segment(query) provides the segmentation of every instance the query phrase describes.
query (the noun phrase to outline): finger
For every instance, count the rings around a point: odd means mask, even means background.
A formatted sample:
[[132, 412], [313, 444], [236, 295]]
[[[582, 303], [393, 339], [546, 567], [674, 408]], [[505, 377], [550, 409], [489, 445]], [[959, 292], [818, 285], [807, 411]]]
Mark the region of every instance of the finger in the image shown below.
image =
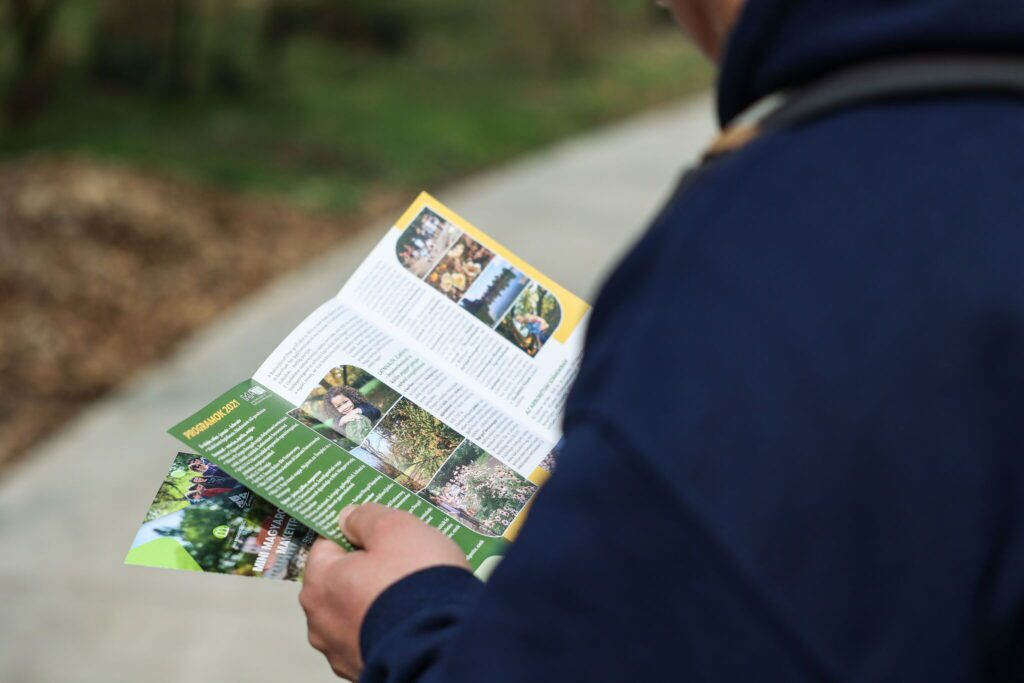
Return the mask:
[[312, 546], [309, 558], [309, 562], [329, 562], [335, 560], [340, 557], [346, 555], [347, 551], [337, 543], [325, 537], [318, 537]]
[[320, 536], [313, 544], [305, 568], [305, 581], [314, 580], [324, 571], [346, 554], [345, 550], [336, 543]]
[[404, 512], [375, 503], [366, 503], [359, 505], [351, 505], [343, 509], [339, 517], [339, 525], [342, 532], [354, 546], [370, 550], [377, 544], [389, 528], [393, 529], [394, 525], [402, 523], [406, 517], [413, 518]]

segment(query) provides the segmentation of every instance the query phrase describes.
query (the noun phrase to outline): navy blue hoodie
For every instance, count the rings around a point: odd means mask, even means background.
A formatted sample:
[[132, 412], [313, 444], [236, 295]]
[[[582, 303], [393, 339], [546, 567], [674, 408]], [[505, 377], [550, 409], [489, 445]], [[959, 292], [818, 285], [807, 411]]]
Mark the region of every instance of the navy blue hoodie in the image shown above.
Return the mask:
[[[758, 140], [740, 152], [715, 162], [671, 201], [605, 286], [595, 308], [582, 370], [567, 407], [565, 448], [554, 477], [540, 493], [519, 538], [486, 587], [458, 569], [429, 569], [397, 582], [373, 604], [360, 633], [368, 682], [582, 681], [1024, 681], [1024, 98], [979, 95], [860, 105]], [[914, 52], [1024, 52], [1024, 3], [1019, 0], [751, 0], [729, 44], [720, 83], [720, 115], [724, 122], [761, 97], [869, 58]]]

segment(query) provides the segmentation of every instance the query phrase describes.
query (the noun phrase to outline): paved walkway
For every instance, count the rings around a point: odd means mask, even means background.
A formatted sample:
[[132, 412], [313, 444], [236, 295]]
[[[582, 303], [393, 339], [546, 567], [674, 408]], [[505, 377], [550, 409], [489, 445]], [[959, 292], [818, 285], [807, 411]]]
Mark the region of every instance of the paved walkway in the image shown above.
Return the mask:
[[[163, 430], [251, 372], [298, 321], [337, 290], [386, 228], [382, 225], [362, 233], [297, 274], [273, 283], [181, 346], [176, 355], [146, 373], [50, 438], [0, 482], [0, 681], [15, 683], [172, 683], [201, 680], [326, 682], [333, 680], [323, 660], [308, 647], [295, 584], [122, 566], [124, 554], [177, 445]], [[567, 287], [591, 299], [604, 272], [639, 233], [673, 185], [685, 160], [692, 159], [713, 133], [710, 100], [703, 98], [645, 115], [559, 146], [438, 193], [439, 198]]]

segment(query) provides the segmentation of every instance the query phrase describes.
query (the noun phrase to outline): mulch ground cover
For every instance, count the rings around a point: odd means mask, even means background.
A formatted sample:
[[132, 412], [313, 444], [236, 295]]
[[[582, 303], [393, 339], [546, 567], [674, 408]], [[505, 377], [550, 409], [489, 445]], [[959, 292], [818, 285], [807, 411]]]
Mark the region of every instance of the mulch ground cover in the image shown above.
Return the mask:
[[328, 216], [310, 213], [276, 201], [209, 190], [184, 181], [76, 159], [34, 159], [0, 166], [0, 468], [142, 367], [167, 354], [178, 342], [263, 284], [345, 239], [372, 217], [398, 208], [398, 199], [381, 195], [357, 214]]

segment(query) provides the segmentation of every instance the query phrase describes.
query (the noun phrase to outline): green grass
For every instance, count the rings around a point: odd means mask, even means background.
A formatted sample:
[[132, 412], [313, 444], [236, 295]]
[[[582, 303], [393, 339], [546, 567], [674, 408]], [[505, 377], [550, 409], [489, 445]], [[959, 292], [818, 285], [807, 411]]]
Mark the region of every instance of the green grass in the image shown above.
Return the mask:
[[274, 73], [263, 72], [260, 85], [241, 96], [180, 101], [98, 91], [80, 78], [63, 87], [40, 117], [29, 126], [0, 136], [0, 155], [9, 158], [32, 152], [73, 153], [178, 174], [228, 189], [281, 196], [314, 209], [343, 210], [355, 207], [374, 189], [413, 193], [502, 161], [558, 139], [708, 86], [710, 70], [671, 28], [666, 29], [620, 38], [586, 63], [552, 72], [504, 66], [494, 59], [476, 59], [472, 51], [460, 55], [444, 43], [418, 50], [414, 57], [394, 58], [342, 50], [322, 41], [306, 40], [294, 42]]

